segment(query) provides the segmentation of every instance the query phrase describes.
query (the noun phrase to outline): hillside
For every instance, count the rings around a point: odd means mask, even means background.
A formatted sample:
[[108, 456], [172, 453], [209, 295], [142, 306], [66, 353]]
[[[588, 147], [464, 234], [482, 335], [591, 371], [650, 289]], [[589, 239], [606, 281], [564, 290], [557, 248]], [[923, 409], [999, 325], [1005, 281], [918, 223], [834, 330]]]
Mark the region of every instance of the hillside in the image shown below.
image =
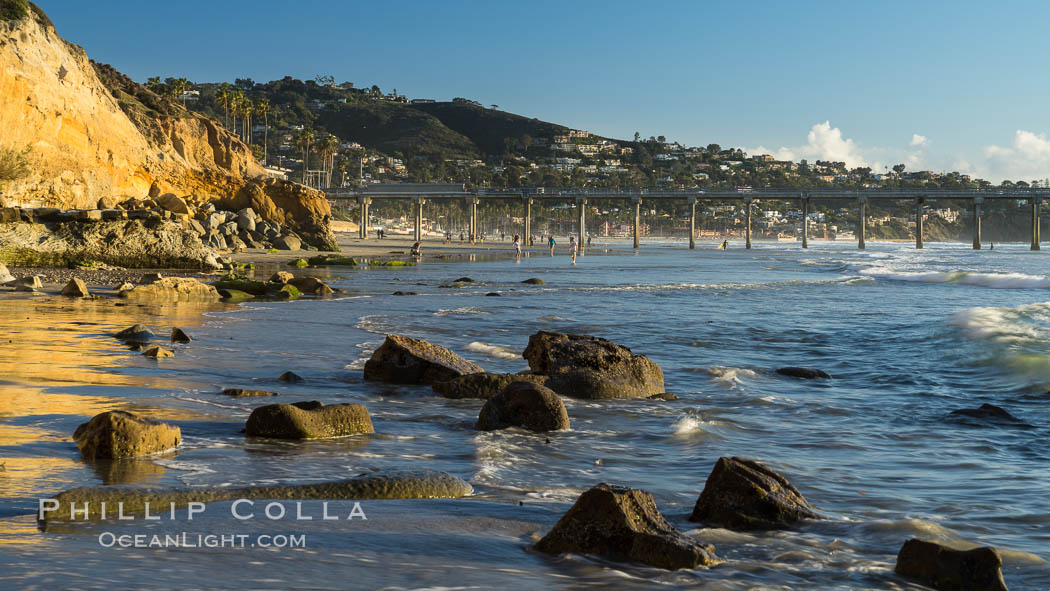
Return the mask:
[[325, 129], [341, 138], [351, 138], [367, 148], [389, 154], [396, 152], [430, 155], [440, 155], [447, 154], [462, 157], [480, 157], [484, 150], [479, 148], [476, 139], [449, 126], [440, 118], [406, 103], [366, 102], [341, 104], [336, 107], [326, 109], [319, 114], [318, 121]]
[[27, 150], [28, 172], [0, 186], [0, 198], [13, 203], [32, 203], [63, 208], [94, 209], [102, 199], [118, 201], [169, 192], [184, 196], [192, 203], [214, 202], [225, 210], [251, 206], [267, 218], [294, 229], [315, 245], [333, 244], [333, 237], [328, 227], [329, 205], [320, 193], [295, 184], [270, 178], [253, 156], [250, 148], [218, 124], [142, 87], [108, 66], [92, 63], [82, 48], [62, 39], [41, 9], [9, 0], [0, 0], [0, 109], [0, 150]]
[[490, 109], [467, 102], [436, 102], [411, 105], [411, 107], [435, 118], [448, 128], [468, 139], [481, 154], [501, 154], [506, 150], [505, 139], [509, 137], [519, 141], [524, 134], [534, 138], [547, 137], [568, 133], [568, 127], [494, 109]]

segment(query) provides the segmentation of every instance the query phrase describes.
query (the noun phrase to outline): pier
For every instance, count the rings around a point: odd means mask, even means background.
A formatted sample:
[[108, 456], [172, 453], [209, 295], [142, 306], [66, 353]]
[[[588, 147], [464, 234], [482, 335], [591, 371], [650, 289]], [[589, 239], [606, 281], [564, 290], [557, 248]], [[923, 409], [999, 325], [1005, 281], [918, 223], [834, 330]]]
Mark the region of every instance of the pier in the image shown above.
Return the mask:
[[751, 218], [753, 205], [762, 201], [798, 201], [803, 212], [801, 248], [809, 248], [809, 210], [812, 201], [842, 201], [856, 205], [855, 235], [859, 249], [866, 248], [867, 206], [872, 201], [913, 202], [916, 216], [915, 248], [923, 249], [923, 215], [927, 205], [938, 200], [969, 201], [971, 205], [974, 250], [982, 248], [981, 232], [982, 204], [994, 201], [1027, 201], [1031, 207], [1031, 251], [1040, 250], [1040, 203], [1050, 197], [1050, 188], [998, 188], [959, 190], [947, 189], [869, 189], [857, 190], [835, 189], [741, 189], [707, 188], [671, 190], [653, 189], [589, 189], [536, 187], [500, 190], [490, 189], [468, 189], [464, 184], [410, 183], [371, 184], [363, 187], [323, 189], [332, 204], [358, 203], [359, 209], [359, 232], [362, 239], [368, 239], [369, 206], [375, 201], [408, 201], [412, 203], [414, 236], [417, 241], [422, 239], [422, 224], [425, 203], [435, 201], [462, 201], [465, 205], [469, 220], [469, 233], [472, 241], [478, 237], [477, 212], [481, 201], [520, 201], [522, 209], [522, 236], [530, 236], [534, 205], [572, 202], [577, 208], [579, 248], [583, 249], [586, 242], [586, 208], [588, 204], [604, 201], [625, 201], [633, 207], [633, 247], [640, 248], [641, 205], [649, 201], [677, 202], [689, 205], [689, 249], [695, 249], [697, 204], [706, 200], [744, 204], [744, 235], [746, 249], [752, 246]]

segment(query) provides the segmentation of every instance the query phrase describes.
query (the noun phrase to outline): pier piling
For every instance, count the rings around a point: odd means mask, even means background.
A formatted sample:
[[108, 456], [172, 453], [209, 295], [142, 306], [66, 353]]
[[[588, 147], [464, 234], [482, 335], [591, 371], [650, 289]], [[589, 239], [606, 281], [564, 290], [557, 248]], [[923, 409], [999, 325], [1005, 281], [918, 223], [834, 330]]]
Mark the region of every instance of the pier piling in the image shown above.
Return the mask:
[[696, 197], [691, 197], [688, 202], [690, 207], [689, 237], [689, 249], [695, 249], [696, 227]]
[[808, 248], [808, 237], [809, 215], [809, 197], [802, 197], [802, 206], [803, 210], [802, 215], [802, 248]]
[[586, 236], [585, 225], [585, 212], [587, 201], [585, 197], [577, 197], [576, 201], [578, 207], [579, 223], [578, 250], [582, 255], [585, 245]]
[[632, 199], [634, 208], [633, 225], [633, 248], [638, 250], [640, 242], [640, 209], [641, 199], [636, 197]]
[[752, 245], [751, 236], [751, 207], [752, 199], [749, 197], [744, 200], [745, 214], [745, 233], [746, 239], [745, 248], [751, 249]]
[[1040, 214], [1040, 199], [1034, 197], [1030, 199], [1031, 207], [1031, 250], [1038, 251], [1041, 249], [1041, 225]]
[[866, 207], [867, 201], [866, 197], [861, 197], [859, 200], [859, 215], [857, 228], [858, 248], [862, 250], [866, 248]]
[[923, 241], [924, 211], [924, 200], [921, 198], [915, 198], [915, 205], [916, 229], [915, 231], [916, 249], [923, 249], [924, 247]]
[[531, 208], [534, 200], [530, 197], [523, 197], [523, 234], [522, 239], [524, 245], [528, 246], [531, 234]]
[[978, 197], [974, 198], [973, 211], [973, 250], [981, 250], [982, 246], [981, 241], [981, 205], [983, 202], [983, 198]]
[[359, 207], [359, 238], [368, 240], [369, 207], [372, 200], [367, 197], [358, 197]]
[[417, 197], [413, 199], [414, 227], [414, 238], [417, 242], [422, 240], [422, 232], [423, 206], [426, 200], [421, 197]]

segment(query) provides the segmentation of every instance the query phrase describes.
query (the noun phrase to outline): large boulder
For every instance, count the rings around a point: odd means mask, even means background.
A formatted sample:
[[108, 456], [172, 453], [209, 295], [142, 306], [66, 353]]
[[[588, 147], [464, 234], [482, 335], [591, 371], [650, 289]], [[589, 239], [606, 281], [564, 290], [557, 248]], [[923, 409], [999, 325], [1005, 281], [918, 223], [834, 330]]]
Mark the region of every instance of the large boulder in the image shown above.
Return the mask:
[[785, 528], [802, 519], [820, 519], [818, 515], [797, 489], [783, 476], [755, 461], [736, 457], [723, 457], [718, 460], [688, 520], [717, 526], [733, 530], [760, 530]]
[[300, 239], [293, 235], [284, 235], [273, 240], [274, 247], [280, 250], [285, 250], [294, 251], [298, 250], [302, 247], [302, 243]]
[[979, 408], [973, 409], [960, 409], [952, 411], [949, 416], [957, 418], [970, 419], [974, 419], [979, 422], [984, 422], [1014, 424], [1023, 424], [1022, 421], [1001, 407], [992, 404], [984, 403]]
[[71, 297], [83, 298], [91, 296], [85, 282], [77, 277], [73, 277], [61, 291], [61, 295]]
[[832, 377], [822, 370], [813, 368], [793, 367], [783, 367], [775, 370], [777, 374], [778, 374], [799, 379], [829, 379]]
[[14, 277], [10, 272], [8, 268], [2, 263], [0, 263], [0, 284], [16, 281]]
[[572, 335], [542, 331], [531, 336], [523, 355], [534, 373], [550, 376], [546, 386], [562, 395], [587, 399], [644, 398], [664, 392], [663, 372], [659, 366], [644, 356], [633, 354], [629, 349], [602, 338], [582, 335]]
[[246, 423], [246, 435], [253, 436], [287, 439], [309, 439], [375, 433], [367, 409], [361, 404], [347, 404], [325, 405], [316, 401], [289, 404], [276, 404], [259, 407], [253, 410]]
[[192, 213], [190, 208], [185, 199], [179, 197], [173, 193], [165, 193], [156, 198], [158, 205], [165, 210], [175, 213], [188, 215]]
[[290, 279], [287, 283], [294, 286], [303, 293], [314, 295], [330, 295], [335, 291], [329, 286], [315, 277], [299, 277]]
[[112, 336], [127, 343], [142, 343], [150, 341], [154, 337], [154, 333], [147, 327], [141, 324], [137, 324], [116, 333]]
[[538, 551], [555, 554], [568, 552], [594, 554], [618, 561], [634, 561], [666, 569], [693, 568], [697, 566], [711, 566], [721, 562], [713, 553], [713, 547], [706, 547], [683, 535], [666, 521], [657, 508], [651, 494], [646, 491], [601, 483], [581, 495], [573, 506], [535, 546]]
[[136, 286], [130, 290], [123, 290], [118, 293], [120, 297], [138, 301], [170, 302], [179, 301], [218, 301], [220, 297], [215, 287], [201, 282], [197, 278], [179, 277], [165, 277], [151, 283]]
[[570, 423], [567, 411], [560, 397], [551, 390], [541, 385], [528, 382], [513, 382], [498, 394], [488, 399], [480, 412], [476, 427], [478, 430], [489, 431], [502, 429], [515, 426], [538, 432], [570, 429]]
[[548, 380], [546, 376], [530, 374], [474, 373], [471, 373], [446, 381], [433, 384], [431, 389], [447, 398], [456, 399], [470, 398], [489, 399], [502, 391], [511, 384], [517, 382], [525, 382], [543, 385]]
[[982, 547], [964, 551], [952, 549], [935, 543], [916, 539], [908, 539], [898, 553], [895, 573], [912, 578], [935, 589], [946, 591], [1008, 591], [1001, 573], [1002, 559], [998, 552], [992, 547]]
[[428, 385], [458, 377], [462, 375], [483, 372], [483, 368], [463, 358], [446, 348], [418, 339], [397, 335], [387, 335], [386, 339], [365, 364], [364, 375], [365, 380], [379, 381], [403, 384], [423, 384]]
[[97, 415], [86, 423], [80, 425], [75, 431], [73, 437], [84, 457], [90, 460], [99, 459], [112, 459], [145, 455], [163, 451], [177, 447], [181, 440], [181, 432], [179, 427], [158, 421], [138, 417], [131, 413], [123, 411], [109, 411]]

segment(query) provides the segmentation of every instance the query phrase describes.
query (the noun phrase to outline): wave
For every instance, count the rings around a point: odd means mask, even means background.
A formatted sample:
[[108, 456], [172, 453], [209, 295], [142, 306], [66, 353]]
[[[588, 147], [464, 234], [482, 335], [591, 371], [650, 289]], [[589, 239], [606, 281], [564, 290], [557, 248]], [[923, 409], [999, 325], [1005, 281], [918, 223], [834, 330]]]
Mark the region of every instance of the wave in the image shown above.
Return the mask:
[[489, 313], [477, 307], [459, 307], [461, 308], [449, 309], [440, 309], [432, 314], [435, 316], [468, 315], [479, 315]]
[[932, 283], [948, 283], [1002, 289], [1050, 289], [1050, 277], [1044, 276], [1029, 275], [1018, 273], [989, 273], [954, 271], [933, 271], [917, 272], [897, 270], [883, 267], [876, 267], [856, 271], [863, 276], [878, 279], [909, 282]]
[[506, 346], [489, 344], [476, 341], [468, 344], [465, 348], [470, 351], [481, 353], [497, 359], [514, 360], [521, 360], [520, 354]]
[[742, 368], [737, 368], [721, 366], [712, 366], [706, 370], [708, 374], [712, 376], [713, 380], [720, 383], [732, 386], [742, 383], [742, 378], [751, 379], [756, 378], [757, 374], [753, 370]]
[[951, 325], [961, 328], [966, 337], [975, 340], [988, 340], [1005, 344], [1033, 341], [1050, 341], [1050, 301], [1011, 308], [1007, 307], [977, 307], [956, 312], [950, 320]]

